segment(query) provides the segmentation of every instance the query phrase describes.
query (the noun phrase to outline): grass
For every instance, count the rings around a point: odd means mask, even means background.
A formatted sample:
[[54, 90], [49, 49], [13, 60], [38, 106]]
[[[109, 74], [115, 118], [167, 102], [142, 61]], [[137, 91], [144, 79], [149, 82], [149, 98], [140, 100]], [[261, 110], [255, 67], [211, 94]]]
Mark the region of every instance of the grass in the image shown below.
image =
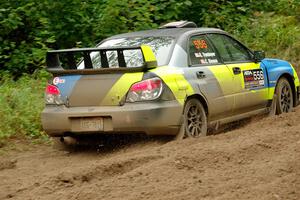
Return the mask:
[[23, 136], [33, 138], [42, 138], [46, 135], [43, 133], [40, 121], [40, 113], [43, 108], [44, 104], [43, 99], [44, 93], [44, 89], [47, 82], [48, 74], [44, 71], [40, 71], [32, 75], [24, 75], [16, 81], [9, 75], [5, 73], [1, 74], [0, 85], [0, 143], [3, 143], [6, 139], [10, 137], [14, 137]]

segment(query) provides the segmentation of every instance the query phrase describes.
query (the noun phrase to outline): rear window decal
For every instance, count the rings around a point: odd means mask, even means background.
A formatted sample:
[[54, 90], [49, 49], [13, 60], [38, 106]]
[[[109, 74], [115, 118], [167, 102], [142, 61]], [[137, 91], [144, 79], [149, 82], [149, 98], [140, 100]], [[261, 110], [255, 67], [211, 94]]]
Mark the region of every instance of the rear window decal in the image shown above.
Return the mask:
[[208, 59], [208, 62], [213, 64], [218, 63], [218, 60], [216, 59]]
[[203, 58], [203, 56], [201, 52], [196, 53], [198, 52], [194, 53], [195, 57], [198, 58]]
[[208, 62], [204, 59], [200, 59], [200, 64], [207, 64]]
[[258, 88], [264, 87], [264, 74], [262, 70], [263, 69], [256, 69], [252, 70], [244, 70], [243, 72], [245, 87], [245, 89]]
[[215, 57], [216, 56], [214, 52], [210, 52], [204, 53], [205, 52], [201, 53], [203, 52], [198, 52], [194, 53], [194, 54], [196, 58], [201, 58], [206, 57], [204, 58]]
[[203, 56], [206, 57], [215, 57], [216, 56], [214, 52], [206, 52], [208, 53], [203, 53]]
[[207, 44], [205, 40], [193, 40], [193, 43], [196, 49], [207, 49], [208, 48]]

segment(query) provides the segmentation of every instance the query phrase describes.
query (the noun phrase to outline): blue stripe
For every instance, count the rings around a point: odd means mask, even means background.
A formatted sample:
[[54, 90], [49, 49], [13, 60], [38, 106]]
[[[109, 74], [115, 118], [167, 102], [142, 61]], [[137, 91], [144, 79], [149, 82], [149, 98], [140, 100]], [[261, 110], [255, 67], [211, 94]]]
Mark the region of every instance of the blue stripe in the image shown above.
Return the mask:
[[81, 75], [70, 75], [66, 76], [60, 76], [59, 78], [64, 80], [64, 82], [63, 83], [59, 83], [56, 85], [60, 91], [62, 100], [65, 102], [67, 98], [68, 97], [69, 97], [74, 87], [78, 81], [81, 77]]
[[268, 72], [269, 83], [269, 87], [275, 87], [278, 80], [281, 75], [286, 73], [292, 75], [290, 76], [294, 77], [293, 72], [293, 70], [290, 64], [286, 61], [281, 60], [277, 59], [264, 59], [262, 62], [261, 67], [266, 67]]

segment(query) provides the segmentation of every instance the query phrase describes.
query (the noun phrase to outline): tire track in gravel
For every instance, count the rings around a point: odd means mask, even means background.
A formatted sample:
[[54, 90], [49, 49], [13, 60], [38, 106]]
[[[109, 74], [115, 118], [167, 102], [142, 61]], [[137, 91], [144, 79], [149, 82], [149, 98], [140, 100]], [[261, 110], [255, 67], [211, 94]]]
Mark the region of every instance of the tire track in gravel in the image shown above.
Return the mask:
[[169, 142], [165, 140], [156, 139], [131, 142], [122, 147], [103, 150], [82, 150], [69, 153], [55, 150], [51, 146], [43, 145], [36, 145], [23, 152], [14, 151], [0, 157], [0, 166], [8, 166], [0, 169], [0, 199], [116, 199], [296, 199], [300, 199], [300, 108], [297, 108], [294, 112], [277, 116], [262, 118], [256, 118], [247, 124], [228, 132], [203, 138]]

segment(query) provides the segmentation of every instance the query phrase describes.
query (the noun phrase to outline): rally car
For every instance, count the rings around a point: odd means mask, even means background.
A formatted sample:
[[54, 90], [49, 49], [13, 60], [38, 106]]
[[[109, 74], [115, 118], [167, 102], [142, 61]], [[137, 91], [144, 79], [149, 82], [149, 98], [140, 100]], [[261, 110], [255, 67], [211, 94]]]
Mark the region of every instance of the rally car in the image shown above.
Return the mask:
[[296, 71], [290, 63], [282, 60], [265, 58], [264, 52], [251, 50], [223, 30], [212, 28], [197, 28], [193, 22], [181, 21], [167, 24], [157, 29], [116, 35], [106, 39], [94, 48], [69, 49], [65, 50], [55, 50], [47, 52], [47, 70], [53, 74], [53, 78], [48, 83], [45, 96], [46, 106], [41, 115], [43, 127], [47, 134], [53, 137], [61, 137], [94, 134], [134, 133], [177, 135], [184, 137], [194, 137], [205, 136], [209, 127], [216, 128], [221, 125], [255, 115], [272, 112], [280, 113], [289, 112], [299, 103], [299, 81]]

